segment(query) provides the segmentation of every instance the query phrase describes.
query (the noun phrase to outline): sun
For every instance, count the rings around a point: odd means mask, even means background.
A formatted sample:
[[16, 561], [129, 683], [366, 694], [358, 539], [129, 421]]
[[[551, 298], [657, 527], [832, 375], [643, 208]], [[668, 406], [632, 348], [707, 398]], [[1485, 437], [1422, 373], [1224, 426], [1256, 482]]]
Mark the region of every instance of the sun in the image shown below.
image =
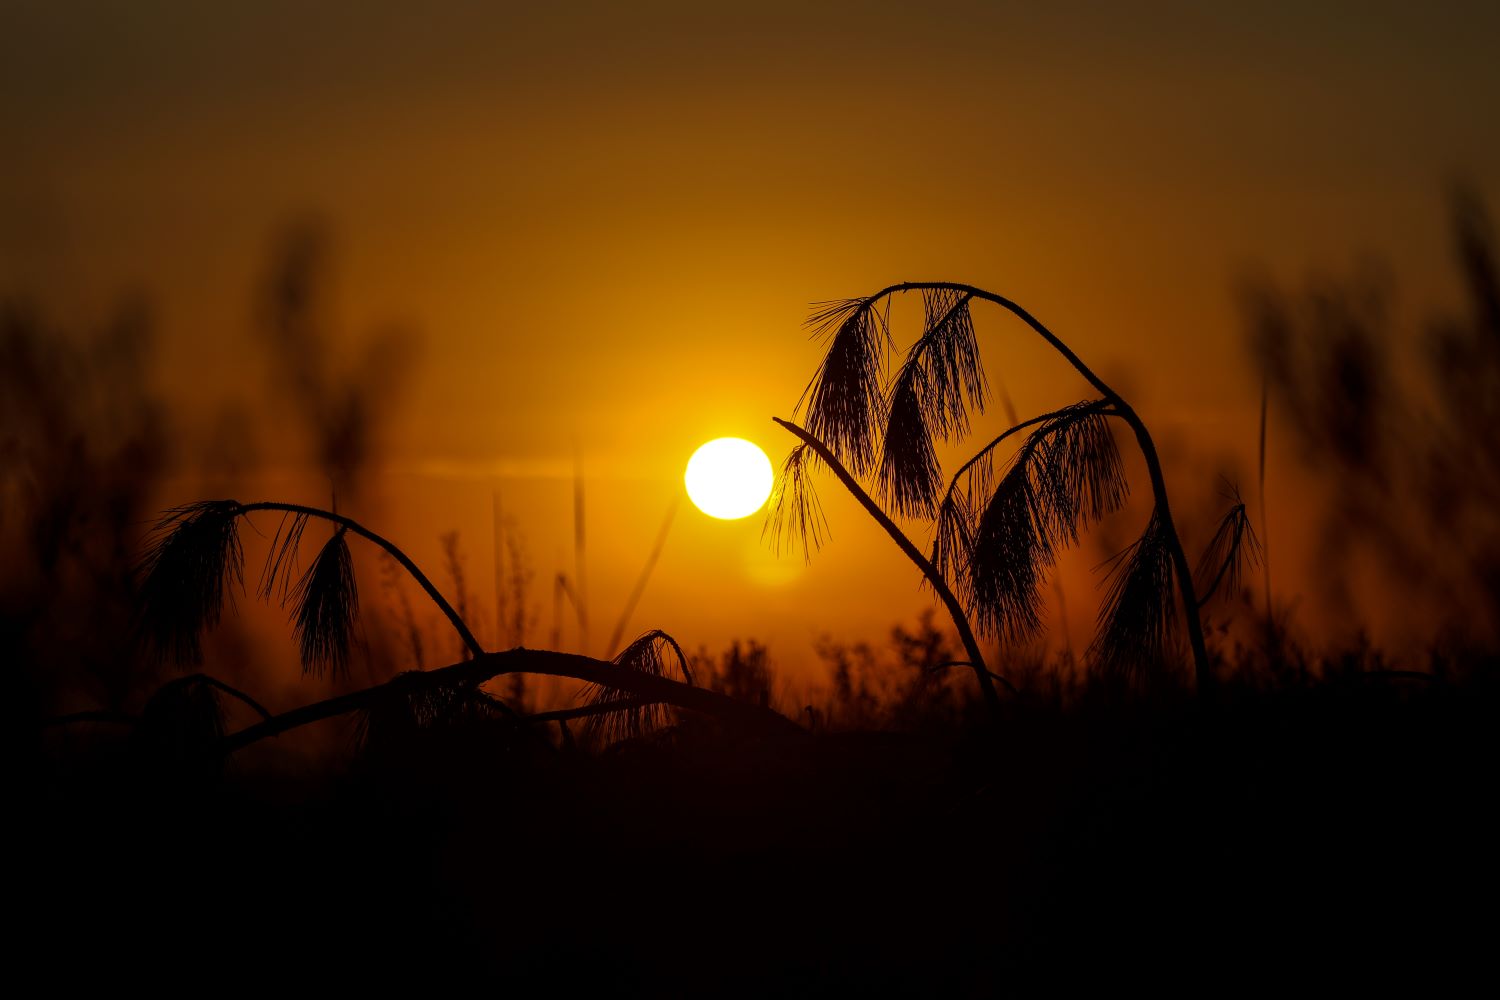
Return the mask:
[[709, 441], [697, 449], [688, 462], [684, 478], [687, 493], [697, 507], [709, 516], [727, 520], [744, 518], [760, 509], [770, 494], [774, 477], [770, 460], [758, 446], [746, 439], [727, 437]]

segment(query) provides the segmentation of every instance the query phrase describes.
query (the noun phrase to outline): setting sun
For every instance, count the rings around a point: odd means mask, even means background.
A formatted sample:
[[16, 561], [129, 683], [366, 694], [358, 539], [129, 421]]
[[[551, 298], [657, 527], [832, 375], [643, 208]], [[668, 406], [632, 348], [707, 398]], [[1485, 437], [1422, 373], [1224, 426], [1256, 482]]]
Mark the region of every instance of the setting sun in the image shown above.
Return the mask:
[[686, 489], [690, 498], [699, 509], [713, 517], [727, 520], [743, 518], [759, 510], [769, 496], [773, 481], [773, 470], [767, 455], [754, 443], [740, 438], [719, 438], [706, 443], [695, 451], [688, 463], [684, 478]]

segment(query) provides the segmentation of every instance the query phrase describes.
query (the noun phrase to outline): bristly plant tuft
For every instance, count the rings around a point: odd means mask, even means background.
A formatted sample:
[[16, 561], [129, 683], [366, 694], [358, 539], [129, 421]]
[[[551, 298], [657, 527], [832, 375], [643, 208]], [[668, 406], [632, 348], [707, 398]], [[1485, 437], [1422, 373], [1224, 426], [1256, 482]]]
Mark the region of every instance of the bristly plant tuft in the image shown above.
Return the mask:
[[1262, 557], [1261, 545], [1237, 488], [1228, 484], [1224, 495], [1233, 503], [1226, 512], [1198, 564], [1195, 581], [1201, 595], [1199, 604], [1206, 605], [1219, 592], [1221, 585], [1230, 595], [1239, 591], [1244, 571], [1260, 564]]
[[812, 553], [820, 547], [828, 534], [827, 522], [810, 475], [812, 465], [818, 458], [805, 444], [793, 448], [785, 460], [773, 492], [770, 513], [762, 532], [763, 536], [769, 534], [774, 548], [779, 553], [793, 544], [800, 544], [806, 561], [810, 561]]
[[401, 681], [424, 676], [422, 671], [412, 671], [400, 675], [360, 712], [356, 720], [355, 741], [363, 752], [374, 757], [406, 753], [427, 734], [439, 731], [495, 725], [510, 726], [515, 719], [514, 713], [499, 700], [473, 684], [411, 685]]
[[289, 595], [294, 605], [293, 619], [295, 636], [298, 640], [303, 671], [320, 676], [329, 672], [340, 677], [347, 673], [348, 658], [359, 607], [357, 586], [345, 530], [341, 525], [333, 533]]
[[[659, 729], [667, 722], [668, 709], [658, 702], [644, 703], [636, 700], [626, 691], [600, 684], [591, 684], [582, 695], [586, 704], [592, 707], [618, 702], [626, 705], [618, 710], [591, 715], [586, 725], [589, 732], [611, 742], [640, 736]], [[613, 663], [617, 666], [634, 670], [657, 677], [681, 680], [691, 686], [694, 682], [688, 660], [674, 638], [660, 630], [651, 630], [638, 637], [616, 656]]]
[[1110, 585], [1099, 615], [1098, 630], [1088, 652], [1091, 665], [1099, 674], [1135, 684], [1147, 679], [1150, 671], [1168, 661], [1176, 606], [1173, 593], [1173, 564], [1163, 519], [1155, 510], [1140, 538], [1108, 561]]
[[888, 315], [876, 308], [874, 300], [852, 299], [820, 303], [807, 322], [815, 336], [826, 338], [829, 344], [821, 369], [804, 393], [812, 432], [825, 442], [844, 463], [863, 475], [871, 467], [876, 453], [873, 429], [884, 408], [884, 360], [889, 343]]
[[227, 595], [232, 601], [232, 585], [243, 586], [243, 553], [238, 533], [239, 504], [229, 499], [188, 504], [170, 509], [154, 529], [138, 573], [140, 580], [138, 634], [156, 655], [185, 668], [201, 660], [203, 632], [219, 623]]

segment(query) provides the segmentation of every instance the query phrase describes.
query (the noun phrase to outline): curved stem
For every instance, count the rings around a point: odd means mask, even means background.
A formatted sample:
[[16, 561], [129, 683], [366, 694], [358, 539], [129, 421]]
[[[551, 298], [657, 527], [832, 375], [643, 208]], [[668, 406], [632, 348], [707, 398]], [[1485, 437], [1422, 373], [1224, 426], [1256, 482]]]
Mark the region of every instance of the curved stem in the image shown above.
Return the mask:
[[[951, 660], [924, 668], [930, 673], [936, 673], [954, 667], [973, 667], [973, 664], [966, 660]], [[991, 677], [1002, 682], [1014, 693], [1014, 689], [1007, 678], [991, 669], [988, 673]]]
[[1122, 414], [1135, 431], [1137, 440], [1147, 464], [1158, 512], [1167, 533], [1169, 548], [1176, 572], [1180, 596], [1184, 607], [1190, 645], [1195, 665], [1195, 686], [1200, 694], [1206, 693], [1214, 684], [1200, 617], [1200, 603], [1195, 593], [1191, 569], [1170, 512], [1164, 475], [1154, 444], [1144, 424], [1134, 411], [1122, 406]]
[[[809, 446], [915, 565], [919, 568], [949, 612], [984, 696], [992, 711], [999, 712], [999, 700], [992, 679], [962, 606], [932, 562], [923, 555], [875, 502], [823, 443], [806, 430], [791, 422], [773, 416], [774, 421]], [[1015, 688], [1001, 677], [1002, 682], [1013, 694]]]
[[1212, 582], [1199, 598], [1202, 605], [1207, 606], [1212, 600], [1220, 584], [1228, 572], [1234, 557], [1232, 553], [1220, 567]]
[[639, 699], [670, 704], [752, 730], [769, 733], [804, 733], [800, 726], [769, 708], [735, 699], [719, 693], [578, 654], [517, 648], [508, 651], [477, 654], [473, 659], [434, 670], [403, 673], [386, 683], [295, 708], [224, 737], [223, 752], [230, 753], [261, 740], [313, 722], [361, 710], [394, 693], [411, 693], [447, 686], [476, 686], [501, 675], [516, 673], [531, 673], [570, 678], [623, 691]]
[[643, 595], [662, 552], [681, 500], [681, 494], [675, 494], [655, 542], [646, 562], [627, 600], [613, 631], [608, 645], [605, 651], [607, 655], [615, 655], [621, 648], [619, 644], [630, 619]]
[[421, 570], [394, 544], [350, 518], [327, 510], [296, 504], [272, 502], [257, 502], [239, 505], [239, 513], [244, 514], [264, 510], [305, 515], [337, 524], [379, 546], [399, 562], [408, 573], [423, 589], [448, 619], [470, 653], [477, 658], [486, 652], [462, 618]]
[[[972, 297], [972, 294], [964, 294], [934, 323], [928, 329], [937, 329], [941, 327], [960, 310], [966, 308]], [[911, 365], [920, 359], [929, 346], [929, 341], [925, 336], [912, 347], [903, 365]]]
[[190, 681], [198, 681], [207, 684], [247, 705], [264, 719], [268, 720], [272, 718], [271, 713], [249, 695], [213, 677], [203, 673], [197, 673], [168, 682], [170, 684], [181, 684]]
[[[1022, 430], [1062, 415], [1067, 410], [1059, 409], [1018, 423], [1008, 428], [982, 448], [959, 468], [950, 481], [950, 485], [944, 496], [945, 501], [951, 497], [960, 479], [966, 472], [1007, 439]], [[1105, 400], [1099, 400], [1090, 406], [1090, 411], [1107, 414], [1111, 413]]]
[[906, 282], [889, 286], [869, 297], [868, 302], [896, 293], [927, 290], [951, 290], [997, 305], [1018, 317], [1047, 342], [1118, 411], [1118, 415], [1131, 426], [1147, 466], [1156, 506], [1167, 534], [1169, 550], [1176, 572], [1180, 598], [1184, 607], [1195, 670], [1195, 682], [1200, 691], [1207, 690], [1213, 680], [1199, 613], [1200, 603], [1195, 593], [1190, 567], [1170, 511], [1164, 475], [1154, 443], [1144, 423], [1129, 404], [1094, 372], [1062, 341], [1022, 306], [1007, 298], [963, 283], [943, 282]]

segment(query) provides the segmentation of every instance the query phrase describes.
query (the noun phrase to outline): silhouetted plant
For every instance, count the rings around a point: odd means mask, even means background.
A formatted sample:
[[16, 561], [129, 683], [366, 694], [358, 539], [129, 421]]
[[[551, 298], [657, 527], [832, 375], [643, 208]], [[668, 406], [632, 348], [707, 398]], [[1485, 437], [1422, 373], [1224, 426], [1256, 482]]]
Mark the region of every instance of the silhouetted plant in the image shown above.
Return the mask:
[[[768, 526], [779, 547], [788, 535], [799, 538], [809, 556], [827, 530], [807, 472], [814, 458], [827, 466], [916, 565], [951, 616], [986, 701], [998, 707], [994, 680], [1007, 681], [987, 668], [973, 628], [1015, 641], [1031, 637], [1041, 626], [1041, 587], [1062, 548], [1077, 542], [1083, 530], [1123, 505], [1128, 488], [1109, 419], [1121, 420], [1133, 431], [1151, 479], [1154, 507], [1140, 538], [1111, 561], [1111, 583], [1090, 655], [1097, 669], [1138, 678], [1167, 658], [1177, 599], [1182, 602], [1199, 689], [1212, 681], [1191, 571], [1172, 518], [1162, 468], [1148, 428], [1133, 408], [1024, 308], [1005, 298], [965, 284], [903, 282], [862, 298], [834, 301], [818, 306], [807, 324], [829, 343], [823, 362], [798, 404], [808, 426], [775, 420], [799, 439], [783, 466]], [[945, 484], [935, 443], [963, 439], [970, 427], [970, 412], [982, 412], [989, 394], [970, 308], [975, 300], [996, 304], [1019, 317], [1070, 363], [1101, 396], [1017, 423], [978, 450]], [[891, 298], [907, 291], [923, 295], [924, 333], [899, 357], [888, 322]], [[934, 537], [930, 557], [916, 548], [860, 482], [869, 483], [896, 515], [932, 522]], [[1030, 431], [1007, 463], [997, 469], [998, 446], [1023, 431]], [[1243, 531], [1229, 534], [1226, 556], [1234, 566], [1248, 549]]]
[[[191, 741], [232, 749], [306, 723], [348, 712], [363, 713], [361, 733], [399, 740], [401, 734], [444, 726], [457, 720], [504, 718], [517, 725], [525, 721], [515, 709], [479, 687], [496, 676], [526, 672], [573, 678], [589, 684], [586, 706], [545, 716], [548, 721], [586, 716], [597, 731], [611, 737], [637, 735], [663, 722], [666, 703], [754, 726], [796, 730], [793, 724], [761, 705], [743, 705], [718, 693], [694, 687], [690, 670], [676, 641], [660, 630], [645, 633], [610, 663], [583, 656], [517, 648], [502, 654], [485, 651], [461, 615], [399, 548], [352, 519], [334, 512], [296, 504], [218, 500], [187, 505], [169, 511], [157, 528], [142, 567], [139, 635], [156, 654], [184, 666], [201, 658], [203, 633], [218, 622], [236, 587], [243, 588], [243, 556], [238, 533], [239, 520], [262, 510], [284, 515], [268, 552], [257, 592], [290, 605], [304, 673], [343, 673], [347, 667], [359, 605], [348, 533], [374, 542], [419, 584], [448, 619], [464, 645], [464, 662], [432, 671], [409, 671], [382, 685], [305, 706], [263, 721], [226, 737], [217, 721], [215, 688], [171, 688], [172, 705], [189, 698], [190, 716], [204, 724], [175, 727]], [[334, 530], [306, 571], [293, 582], [292, 575], [309, 520], [332, 522]]]
[[435, 686], [393, 685], [383, 689], [357, 713], [356, 742], [364, 753], [371, 756], [400, 756], [435, 732], [512, 727], [516, 714], [498, 699], [472, 684]]
[[249, 706], [264, 720], [272, 717], [258, 702], [242, 692], [207, 675], [193, 674], [172, 680], [161, 686], [147, 701], [132, 731], [132, 744], [137, 754], [160, 776], [172, 775], [202, 780], [216, 777], [223, 766], [225, 721], [221, 695], [227, 695]]
[[[611, 740], [636, 737], [658, 728], [666, 721], [665, 707], [660, 702], [640, 702], [631, 699], [631, 693], [611, 685], [595, 683], [585, 693], [585, 704], [596, 707], [617, 704], [623, 707], [589, 717], [587, 725], [590, 734], [600, 734]], [[675, 639], [661, 630], [651, 630], [638, 637], [616, 656], [613, 662], [620, 667], [660, 678], [671, 678], [674, 672], [688, 685], [693, 685], [693, 677], [686, 657]]]
[[[237, 587], [243, 590], [243, 554], [238, 535], [239, 520], [259, 511], [277, 511], [284, 515], [263, 569], [259, 591], [264, 598], [279, 594], [282, 603], [290, 605], [304, 673], [342, 672], [346, 669], [358, 604], [357, 586], [345, 534], [351, 531], [379, 546], [408, 572], [449, 620], [468, 651], [476, 655], [484, 651], [461, 616], [408, 557], [390, 542], [339, 513], [301, 505], [266, 502], [243, 504], [229, 499], [191, 504], [171, 510], [158, 525], [142, 567], [140, 634], [158, 653], [183, 665], [201, 658], [201, 634], [219, 621], [224, 603]], [[305, 573], [294, 582], [291, 577], [309, 518], [331, 522], [336, 528]]]
[[1207, 605], [1223, 586], [1225, 592], [1233, 593], [1240, 589], [1243, 571], [1246, 567], [1263, 561], [1263, 547], [1250, 520], [1246, 506], [1235, 489], [1231, 486], [1225, 495], [1234, 502], [1222, 519], [1202, 557], [1197, 570], [1196, 585], [1200, 593], [1200, 605]]

